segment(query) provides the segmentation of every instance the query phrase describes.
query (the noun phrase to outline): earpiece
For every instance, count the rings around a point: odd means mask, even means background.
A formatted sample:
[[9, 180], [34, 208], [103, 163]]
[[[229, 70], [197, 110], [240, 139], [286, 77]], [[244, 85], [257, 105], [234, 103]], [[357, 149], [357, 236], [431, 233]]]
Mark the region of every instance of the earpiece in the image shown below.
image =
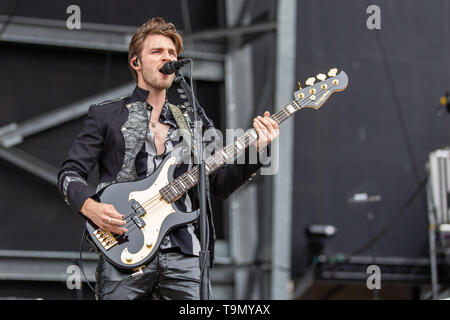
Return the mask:
[[132, 65], [137, 67], [138, 65], [138, 60], [137, 62], [138, 57], [136, 57], [134, 58], [132, 63], [134, 64]]

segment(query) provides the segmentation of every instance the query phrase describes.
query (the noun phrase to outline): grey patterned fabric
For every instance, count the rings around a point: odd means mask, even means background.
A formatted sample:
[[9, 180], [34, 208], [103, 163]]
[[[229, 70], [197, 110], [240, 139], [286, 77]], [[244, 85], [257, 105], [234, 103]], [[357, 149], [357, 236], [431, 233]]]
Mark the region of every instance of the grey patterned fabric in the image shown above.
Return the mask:
[[105, 182], [98, 184], [98, 185], [96, 189], [96, 193], [97, 193], [108, 186], [115, 183], [114, 181], [108, 181], [110, 182]]
[[121, 171], [117, 174], [116, 182], [120, 182], [133, 181], [137, 179], [137, 175], [135, 166], [135, 162], [137, 155], [142, 148], [144, 143], [148, 128], [147, 103], [140, 101], [125, 105], [129, 111], [129, 115], [128, 119], [124, 124], [121, 129], [124, 138], [125, 146], [125, 152], [123, 164]]
[[87, 185], [86, 181], [84, 180], [75, 172], [70, 171], [68, 174], [73, 174], [77, 176], [74, 176], [66, 175], [63, 181], [63, 194], [65, 202], [69, 205], [70, 205], [67, 197], [67, 193], [68, 187], [71, 182], [79, 182], [85, 184], [83, 185]]

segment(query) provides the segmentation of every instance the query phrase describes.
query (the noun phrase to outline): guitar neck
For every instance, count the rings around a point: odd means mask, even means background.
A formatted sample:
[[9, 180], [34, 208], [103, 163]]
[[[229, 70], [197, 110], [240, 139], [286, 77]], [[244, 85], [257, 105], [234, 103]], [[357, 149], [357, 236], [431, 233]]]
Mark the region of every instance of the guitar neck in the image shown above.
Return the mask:
[[[229, 144], [209, 157], [205, 162], [205, 167], [206, 175], [208, 175], [243, 154], [248, 146], [253, 143], [258, 139], [258, 135], [255, 129], [251, 128], [246, 131], [245, 134], [240, 137], [234, 142]], [[198, 183], [198, 166], [195, 166], [164, 187], [159, 190], [162, 197], [168, 202], [173, 202]], [[291, 103], [281, 109], [271, 116], [271, 119], [280, 124], [302, 108], [296, 101], [292, 101]]]

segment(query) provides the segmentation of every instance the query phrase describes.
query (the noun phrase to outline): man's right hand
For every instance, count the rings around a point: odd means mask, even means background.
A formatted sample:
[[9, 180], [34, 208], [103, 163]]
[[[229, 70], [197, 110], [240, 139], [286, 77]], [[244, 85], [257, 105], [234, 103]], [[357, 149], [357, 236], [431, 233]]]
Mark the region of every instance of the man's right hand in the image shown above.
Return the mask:
[[84, 203], [80, 211], [84, 215], [92, 221], [96, 225], [104, 230], [114, 233], [118, 234], [122, 234], [128, 231], [126, 228], [119, 227], [126, 224], [126, 220], [123, 220], [124, 216], [117, 212], [113, 205], [101, 203], [96, 201], [89, 197]]

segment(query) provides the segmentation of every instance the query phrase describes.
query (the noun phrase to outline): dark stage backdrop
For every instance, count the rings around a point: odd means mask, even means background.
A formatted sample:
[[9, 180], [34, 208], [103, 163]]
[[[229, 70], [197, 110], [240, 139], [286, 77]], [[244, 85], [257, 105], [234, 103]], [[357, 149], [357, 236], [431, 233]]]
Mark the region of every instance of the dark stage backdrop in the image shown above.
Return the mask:
[[[350, 253], [364, 245], [371, 237], [390, 225], [402, 206], [426, 176], [425, 165], [430, 151], [450, 144], [450, 115], [437, 113], [440, 96], [450, 88], [449, 2], [445, 0], [424, 2], [419, 0], [300, 0], [298, 6], [296, 78], [300, 81], [334, 67], [345, 70], [349, 77], [349, 86], [345, 92], [335, 94], [319, 111], [304, 110], [295, 116], [294, 192], [292, 245], [293, 276], [301, 275], [307, 262], [308, 246], [304, 230], [309, 224], [331, 224], [337, 227], [337, 236], [325, 242], [328, 253]], [[125, 54], [26, 46], [2, 43], [0, 47], [0, 102], [0, 126], [25, 120], [37, 115], [130, 81]], [[1, 249], [77, 250], [82, 227], [81, 219], [67, 207], [57, 194], [55, 187], [0, 159], [0, 214], [2, 218]], [[426, 194], [422, 191], [384, 237], [371, 250], [360, 253], [382, 256], [422, 257], [427, 255]], [[182, 20], [178, 1], [172, 0], [160, 6], [153, 1], [143, 8], [140, 1], [98, 1], [77, 1], [82, 9], [82, 21], [128, 25], [139, 25], [151, 16], [161, 15], [181, 26]], [[80, 119], [25, 139], [19, 148], [56, 166], [61, 165], [69, 146], [83, 123]], [[274, 70], [270, 62], [274, 56], [273, 33], [254, 38], [255, 102], [259, 113], [271, 106]], [[71, 1], [27, 1], [20, 2], [15, 15], [54, 19], [66, 19], [65, 9]], [[193, 31], [219, 27], [216, 1], [189, 1]], [[222, 84], [199, 82], [196, 87], [199, 100], [217, 124], [222, 124], [218, 107], [223, 99]], [[381, 10], [381, 30], [370, 30], [366, 28], [367, 6], [377, 4]], [[375, 205], [350, 205], [348, 199], [359, 191], [381, 196], [381, 202]], [[274, 18], [275, 2], [267, 1], [253, 3], [254, 21], [263, 21], [268, 17], [263, 8], [270, 8]], [[1, 1], [0, 14], [9, 14], [14, 6], [15, 1]], [[260, 191], [260, 204], [270, 203]], [[261, 227], [270, 230], [270, 223], [263, 222]], [[374, 216], [369, 225], [368, 212]], [[172, 4], [173, 10], [166, 10], [167, 4]]]
[[[308, 245], [304, 230], [310, 224], [330, 224], [337, 227], [337, 235], [325, 242], [325, 251], [331, 254], [354, 252], [391, 223], [403, 205], [427, 175], [425, 165], [429, 153], [436, 148], [450, 145], [450, 114], [439, 114], [439, 97], [450, 89], [449, 2], [444, 0], [425, 3], [419, 0], [364, 1], [304, 0], [298, 2], [297, 78], [303, 80], [334, 67], [345, 71], [349, 77], [349, 85], [346, 91], [335, 94], [319, 111], [305, 110], [295, 117], [295, 156], [293, 224], [293, 275], [299, 276], [307, 263]], [[407, 257], [424, 257], [428, 255], [426, 198], [424, 189], [397, 221], [386, 235], [370, 249], [359, 254], [364, 255]], [[366, 26], [367, 6], [377, 4], [381, 10], [381, 30], [369, 30]], [[369, 205], [357, 205], [347, 202], [353, 194], [362, 192], [381, 196], [381, 202]], [[371, 224], [368, 218], [369, 214], [374, 215]]]

